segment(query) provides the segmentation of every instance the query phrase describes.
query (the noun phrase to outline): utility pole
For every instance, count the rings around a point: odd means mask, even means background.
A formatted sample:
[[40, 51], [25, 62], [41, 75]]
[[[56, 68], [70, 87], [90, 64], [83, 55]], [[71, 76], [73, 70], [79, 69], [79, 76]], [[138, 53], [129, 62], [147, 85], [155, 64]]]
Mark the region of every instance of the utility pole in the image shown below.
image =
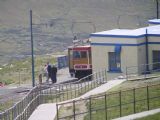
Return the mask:
[[145, 40], [146, 38], [146, 66], [147, 64], [146, 68], [146, 72], [149, 73], [149, 59], [148, 46], [148, 30], [146, 29], [145, 33], [146, 31], [145, 35], [146, 34]]
[[159, 19], [159, 0], [156, 0], [156, 4], [157, 12], [157, 19]]
[[33, 42], [33, 38], [32, 25], [32, 10], [30, 10], [30, 28], [31, 42], [31, 47], [32, 61], [32, 85], [34, 88], [35, 84], [35, 80], [34, 69], [34, 55]]

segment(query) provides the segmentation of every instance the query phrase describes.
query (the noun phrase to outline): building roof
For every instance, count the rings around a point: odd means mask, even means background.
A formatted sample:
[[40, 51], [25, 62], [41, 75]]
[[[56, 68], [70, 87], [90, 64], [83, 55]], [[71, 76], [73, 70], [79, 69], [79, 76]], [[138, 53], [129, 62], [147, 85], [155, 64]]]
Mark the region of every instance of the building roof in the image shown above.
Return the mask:
[[83, 45], [85, 46], [81, 45], [83, 46], [69, 46], [68, 49], [77, 50], [87, 50], [91, 49], [91, 46], [89, 45]]
[[114, 37], [129, 38], [137, 38], [146, 36], [146, 34], [147, 32], [147, 35], [154, 36], [160, 36], [160, 25], [155, 25], [157, 26], [152, 26], [136, 29], [116, 29], [105, 31], [94, 33], [90, 34], [91, 37]]
[[160, 19], [151, 19], [153, 20], [148, 20], [148, 23], [151, 24], [160, 24]]

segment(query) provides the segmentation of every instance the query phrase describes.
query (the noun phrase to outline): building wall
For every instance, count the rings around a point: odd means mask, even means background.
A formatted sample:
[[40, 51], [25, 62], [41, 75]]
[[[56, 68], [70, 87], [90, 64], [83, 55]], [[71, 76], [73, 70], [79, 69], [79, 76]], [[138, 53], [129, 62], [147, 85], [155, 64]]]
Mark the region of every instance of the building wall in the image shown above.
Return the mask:
[[[101, 70], [106, 68], [108, 72], [108, 75], [107, 75], [109, 79], [112, 79], [116, 77], [121, 75], [125, 75], [126, 73], [126, 67], [129, 66], [137, 66], [145, 62], [145, 54], [144, 49], [145, 51], [145, 45], [139, 46], [139, 47], [135, 45], [146, 41], [145, 40], [144, 38], [121, 38], [103, 37], [91, 37], [92, 53], [92, 58], [93, 72]], [[117, 73], [109, 71], [108, 51], [109, 52], [114, 52], [114, 49], [116, 44], [122, 44], [121, 51], [121, 69], [122, 73]], [[138, 67], [133, 67], [129, 69], [128, 68], [128, 72], [131, 74], [133, 72], [137, 73], [138, 71]], [[132, 45], [133, 43], [134, 45], [133, 47]], [[144, 57], [139, 57], [142, 56]], [[131, 45], [129, 45], [130, 43]], [[102, 44], [99, 44], [100, 43]]]
[[[160, 52], [160, 44], [159, 37], [153, 36], [148, 37], [149, 41], [148, 40], [149, 44], [148, 47], [149, 45], [149, 63], [152, 64], [153, 62], [153, 51], [155, 50], [159, 50]], [[151, 66], [150, 69], [152, 69], [152, 65], [149, 66]]]
[[137, 65], [138, 69], [138, 73], [140, 74], [145, 72], [146, 70], [146, 65], [143, 64], [146, 64], [146, 45], [142, 45], [144, 46], [139, 46], [138, 49], [138, 67]]
[[[111, 37], [91, 37], [91, 39], [90, 37], [91, 43], [109, 43], [113, 44], [117, 43], [122, 44], [137, 44], [137, 41], [139, 41], [135, 38], [123, 38], [117, 37], [119, 38]], [[138, 39], [140, 39], [139, 37]]]

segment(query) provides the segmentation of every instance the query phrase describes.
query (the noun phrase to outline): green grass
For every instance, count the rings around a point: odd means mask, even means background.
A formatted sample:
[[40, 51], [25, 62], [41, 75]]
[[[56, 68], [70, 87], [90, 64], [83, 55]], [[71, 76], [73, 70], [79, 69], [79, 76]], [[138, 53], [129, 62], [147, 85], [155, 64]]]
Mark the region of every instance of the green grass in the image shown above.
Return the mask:
[[141, 119], [135, 119], [138, 120], [160, 120], [160, 113], [158, 113], [157, 114], [146, 116], [148, 117], [139, 118]]
[[[147, 100], [142, 100], [147, 98], [147, 91], [146, 87], [142, 87], [135, 90], [135, 99], [136, 103], [134, 107], [134, 103], [133, 105], [134, 98], [133, 89], [130, 88], [132, 88], [149, 85], [152, 85], [149, 83], [158, 84], [159, 84], [159, 85], [149, 87], [149, 96], [150, 98], [153, 97], [160, 96], [160, 87], [159, 81], [160, 80], [153, 81], [151, 78], [150, 81], [129, 81], [125, 82], [120, 85], [113, 88], [106, 93], [106, 103], [105, 100], [105, 93], [101, 94], [103, 95], [99, 95], [96, 97], [92, 96], [91, 101], [87, 100], [81, 101], [81, 105], [76, 105], [79, 106], [85, 105], [86, 106], [83, 111], [87, 113], [81, 114], [82, 118], [85, 120], [90, 120], [90, 116], [92, 120], [106, 120], [106, 116], [108, 120], [120, 117], [120, 109], [121, 111], [121, 116], [125, 116], [130, 114], [137, 113], [139, 112], [148, 110], [147, 102], [148, 102]], [[72, 111], [71, 116], [67, 116], [71, 119], [73, 118], [73, 107], [68, 107], [73, 105], [73, 103], [69, 104], [71, 105], [67, 104], [65, 105], [60, 108], [59, 117], [65, 117], [65, 113], [68, 111]], [[150, 99], [149, 101], [149, 105], [149, 109], [153, 109], [158, 108], [160, 107], [160, 102], [159, 100], [160, 98], [156, 98], [154, 99]], [[121, 92], [121, 104], [122, 104], [121, 108], [119, 107], [120, 103], [120, 90]], [[76, 111], [75, 110], [76, 114], [80, 114], [82, 111]], [[131, 89], [127, 91], [126, 90], [126, 89]], [[106, 106], [107, 109], [105, 109], [105, 104]], [[90, 109], [90, 105], [91, 107], [91, 112]], [[80, 101], [76, 103], [78, 104]], [[67, 108], [69, 108], [71, 109], [67, 109]], [[78, 115], [75, 116], [78, 117]], [[135, 107], [135, 111], [134, 110]]]
[[12, 100], [8, 100], [10, 101], [3, 102], [3, 105], [1, 102], [0, 107], [0, 112], [4, 111], [9, 108], [14, 104]]
[[[0, 71], [0, 82], [7, 84], [5, 85], [12, 84], [21, 84], [31, 82], [32, 71], [31, 66], [31, 58], [25, 58], [27, 59], [17, 60], [11, 61], [10, 63], [3, 66], [0, 66], [0, 68], [3, 68]], [[38, 79], [38, 75], [42, 70], [44, 67], [44, 66], [48, 61], [53, 64], [57, 61], [56, 60], [54, 56], [36, 56], [35, 59], [35, 77], [37, 81]]]
[[[112, 94], [106, 93], [109, 94], [106, 98], [107, 103], [106, 104], [107, 108], [105, 112], [105, 99], [103, 98], [93, 100], [95, 99], [90, 100], [92, 101], [91, 107], [92, 105], [92, 111], [96, 111], [91, 114], [91, 115], [93, 119], [91, 120], [105, 120], [107, 115], [108, 120], [109, 119], [111, 119], [115, 118], [120, 117], [120, 110], [121, 112], [121, 116], [125, 116], [134, 113], [134, 103], [133, 105], [134, 97], [133, 90], [128, 90], [130, 91], [122, 91], [121, 94], [121, 103], [122, 105], [120, 109], [120, 101], [119, 92], [114, 94]], [[142, 100], [147, 98], [147, 95], [146, 88], [140, 88], [135, 90], [135, 101], [137, 101], [135, 105], [135, 114], [136, 113], [148, 110], [147, 101], [148, 100]], [[150, 98], [153, 97], [160, 96], [160, 85], [156, 86], [149, 87], [149, 94]], [[160, 102], [159, 100], [160, 98], [156, 98], [154, 99], [150, 99], [149, 104], [149, 109], [153, 109], [158, 108], [160, 107]], [[84, 120], [89, 120], [90, 115], [89, 114], [85, 116]], [[120, 89], [121, 90], [122, 90], [121, 86]], [[116, 90], [118, 90], [117, 87]], [[87, 105], [88, 107], [88, 102]]]

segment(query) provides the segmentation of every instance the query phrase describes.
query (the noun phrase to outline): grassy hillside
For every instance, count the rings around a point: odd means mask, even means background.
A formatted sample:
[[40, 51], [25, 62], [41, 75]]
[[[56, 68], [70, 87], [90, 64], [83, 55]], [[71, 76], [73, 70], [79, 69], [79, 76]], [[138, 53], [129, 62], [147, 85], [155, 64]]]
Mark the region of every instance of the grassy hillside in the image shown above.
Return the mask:
[[[20, 60], [15, 60], [11, 62], [9, 63], [11, 64], [7, 64], [3, 66], [0, 66], [1, 70], [0, 68], [0, 82], [1, 82], [7, 85], [10, 84], [18, 84], [31, 83], [32, 78], [31, 63], [31, 58], [28, 58]], [[34, 62], [35, 60], [35, 79], [37, 83], [38, 81], [38, 75], [42, 72], [43, 72], [44, 65], [49, 61], [52, 64], [54, 64], [56, 61], [55, 57], [51, 55], [47, 56], [36, 56]]]
[[0, 0], [0, 62], [1, 65], [6, 63], [13, 59], [22, 58], [31, 54], [30, 49], [30, 41], [29, 18], [29, 10], [32, 9], [33, 11], [33, 26], [34, 48], [35, 54], [42, 54], [51, 53], [59, 51], [62, 51], [67, 48], [67, 46], [71, 44], [74, 35], [76, 35], [78, 39], [88, 38], [90, 33], [111, 29], [118, 28], [135, 28], [147, 25], [147, 20], [151, 19], [156, 17], [156, 4], [151, 0], [89, 0], [42, 0]]

